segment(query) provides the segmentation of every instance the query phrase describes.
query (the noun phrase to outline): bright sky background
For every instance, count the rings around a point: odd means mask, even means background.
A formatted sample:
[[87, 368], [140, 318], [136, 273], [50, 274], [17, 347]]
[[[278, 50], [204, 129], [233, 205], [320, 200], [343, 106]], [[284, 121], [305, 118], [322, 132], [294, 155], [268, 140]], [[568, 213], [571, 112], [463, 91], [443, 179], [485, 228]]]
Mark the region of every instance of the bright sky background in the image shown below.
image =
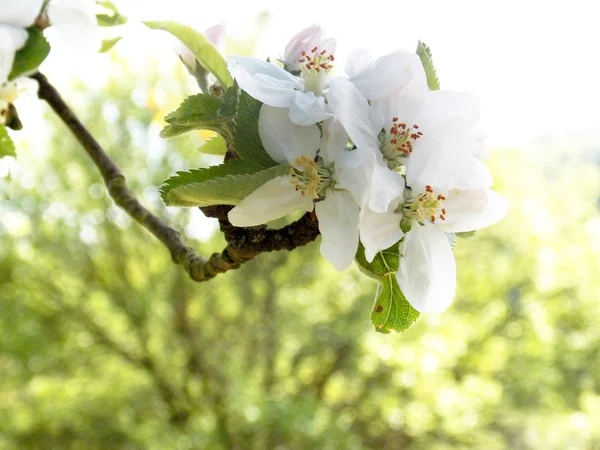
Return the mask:
[[254, 0], [249, 1], [145, 0], [114, 0], [129, 17], [156, 20], [178, 20], [201, 29], [223, 21], [234, 36], [243, 36], [249, 32], [254, 17], [262, 11], [269, 11], [271, 17], [259, 45], [259, 56], [278, 55], [294, 32], [313, 23], [321, 24], [330, 34], [338, 39], [337, 61], [344, 61], [347, 53], [357, 47], [367, 48], [378, 56], [399, 48], [415, 49], [418, 38], [427, 43], [432, 49], [443, 89], [468, 91], [478, 95], [482, 103], [482, 125], [488, 134], [490, 146], [515, 146], [526, 143], [540, 134], [553, 129], [570, 130], [585, 129], [600, 121], [600, 53], [597, 48], [600, 38], [600, 2], [593, 0], [576, 0], [568, 2], [551, 0], [456, 1], [432, 0], [394, 1], [370, 0], [366, 2]]

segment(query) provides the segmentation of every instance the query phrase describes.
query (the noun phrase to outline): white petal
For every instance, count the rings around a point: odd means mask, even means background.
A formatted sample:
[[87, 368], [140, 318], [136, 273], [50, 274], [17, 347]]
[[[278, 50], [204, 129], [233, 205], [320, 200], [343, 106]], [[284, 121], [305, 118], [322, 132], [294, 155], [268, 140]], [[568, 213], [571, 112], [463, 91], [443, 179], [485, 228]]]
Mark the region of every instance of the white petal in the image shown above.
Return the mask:
[[445, 221], [436, 221], [436, 226], [443, 231], [452, 232], [461, 232], [477, 230], [488, 226], [498, 222], [504, 218], [508, 211], [508, 201], [494, 191], [487, 189], [478, 190], [452, 191], [444, 201], [444, 206], [446, 210]]
[[26, 42], [28, 35], [25, 29], [9, 25], [0, 24], [0, 84], [6, 81], [12, 69], [15, 54]]
[[235, 226], [244, 227], [260, 225], [279, 218], [298, 210], [311, 211], [313, 208], [313, 202], [312, 198], [301, 195], [290, 181], [289, 177], [284, 176], [272, 179], [254, 191], [229, 212], [228, 217], [230, 222]]
[[403, 234], [400, 228], [400, 222], [401, 216], [392, 212], [380, 213], [376, 213], [367, 208], [362, 208], [360, 218], [360, 239], [365, 248], [365, 256], [368, 262], [372, 262], [377, 253], [386, 249], [401, 239]]
[[476, 157], [472, 157], [468, 166], [461, 177], [453, 187], [460, 190], [486, 189], [491, 187], [493, 183], [493, 178], [488, 168]]
[[304, 126], [311, 125], [334, 116], [329, 112], [324, 98], [315, 96], [313, 92], [309, 92], [295, 91], [294, 98], [290, 105], [289, 114], [290, 120], [296, 124]]
[[322, 127], [323, 131], [323, 135], [321, 139], [319, 154], [327, 166], [338, 161], [343, 161], [345, 154], [345, 150], [348, 144], [348, 135], [340, 122], [334, 119], [329, 119], [324, 122]]
[[370, 69], [372, 62], [372, 58], [369, 51], [365, 49], [356, 49], [347, 56], [346, 61], [345, 70], [349, 78], [353, 78]]
[[[351, 81], [355, 84], [362, 95], [369, 100], [376, 100], [385, 98], [401, 90], [409, 84], [416, 77], [420, 78], [424, 80], [425, 76], [424, 70], [419, 58], [416, 54], [403, 50], [399, 50], [395, 52], [379, 58], [372, 62], [371, 67], [366, 70], [363, 66], [359, 74], [351, 77]], [[350, 71], [355, 71], [358, 67], [352, 67]]]
[[346, 269], [352, 263], [358, 247], [359, 235], [358, 223], [359, 219], [359, 208], [348, 192], [329, 189], [324, 200], [315, 204], [315, 211], [319, 220], [319, 229], [322, 235], [321, 254], [334, 265], [337, 270], [341, 271]]
[[293, 165], [295, 159], [299, 156], [306, 155], [313, 158], [316, 154], [320, 144], [320, 131], [317, 125], [313, 125], [305, 127], [297, 125], [290, 121], [287, 109], [263, 105], [261, 108], [259, 116], [259, 134], [264, 147], [268, 154], [278, 163]]
[[446, 234], [432, 225], [421, 226], [414, 224], [412, 228], [405, 236], [400, 248], [402, 256], [397, 277], [399, 285], [410, 304], [419, 312], [444, 312], [452, 302], [455, 294], [456, 284], [456, 266], [453, 254]]
[[404, 179], [399, 173], [392, 171], [381, 160], [374, 167], [369, 205], [369, 208], [376, 212], [382, 213], [388, 210], [390, 204], [403, 198], [403, 195], [405, 183]]
[[[479, 105], [476, 98], [467, 94], [436, 91], [429, 91], [425, 97], [425, 101], [415, 121], [423, 135], [413, 144], [413, 151], [406, 163], [407, 182], [410, 186], [417, 189], [421, 189], [428, 184], [443, 191], [451, 189], [462, 179], [471, 166], [471, 160], [478, 144], [475, 126], [479, 113]], [[400, 116], [401, 121], [405, 120]]]
[[28, 27], [34, 22], [40, 11], [43, 1], [44, 0], [0, 0], [0, 22], [13, 25], [20, 27]]
[[99, 50], [101, 43], [100, 34], [94, 8], [94, 3], [90, 0], [53, 0], [48, 7], [48, 17], [52, 25], [63, 40], [70, 45], [79, 50], [87, 52], [93, 52]]
[[335, 179], [337, 188], [348, 190], [358, 205], [365, 205], [369, 200], [371, 193], [371, 185], [373, 176], [374, 166], [376, 162], [376, 156], [374, 152], [366, 150], [362, 148], [357, 148], [353, 150], [346, 150], [337, 155], [335, 162]]
[[366, 99], [360, 94], [355, 86], [348, 80], [341, 78], [336, 78], [331, 81], [328, 96], [329, 105], [333, 113], [342, 124], [347, 131], [351, 139], [356, 146], [370, 148], [378, 152], [378, 142], [377, 137], [383, 126], [383, 118], [375, 109], [370, 107]]
[[254, 98], [268, 105], [276, 107], [289, 107], [295, 97], [296, 89], [302, 90], [303, 85], [300, 79], [290, 74], [276, 65], [255, 58], [236, 56], [230, 56], [228, 59], [228, 65], [233, 76], [238, 82], [241, 88]]

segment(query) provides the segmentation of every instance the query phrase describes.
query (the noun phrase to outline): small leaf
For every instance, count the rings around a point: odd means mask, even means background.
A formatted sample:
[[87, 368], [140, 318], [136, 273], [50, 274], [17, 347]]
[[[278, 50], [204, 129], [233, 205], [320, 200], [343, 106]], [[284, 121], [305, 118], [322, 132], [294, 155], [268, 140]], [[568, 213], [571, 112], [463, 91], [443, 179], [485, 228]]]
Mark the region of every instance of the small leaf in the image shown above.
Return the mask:
[[161, 132], [161, 137], [166, 138], [170, 138], [187, 132], [192, 130], [205, 129], [223, 133], [225, 124], [234, 117], [221, 115], [222, 100], [207, 94], [196, 94], [185, 99], [178, 109], [170, 113], [163, 119], [169, 123]]
[[378, 289], [371, 316], [371, 320], [376, 331], [383, 333], [398, 332], [402, 332], [409, 328], [417, 319], [420, 314], [410, 304], [402, 292], [398, 284], [395, 273], [389, 273], [381, 279], [381, 283]]
[[432, 54], [430, 48], [423, 42], [419, 41], [418, 43], [416, 52], [420, 59], [423, 65], [426, 75], [428, 86], [430, 90], [439, 90], [440, 86], [439, 80], [433, 63]]
[[389, 273], [394, 273], [398, 270], [400, 257], [399, 250], [399, 241], [387, 249], [376, 254], [372, 262], [367, 262], [364, 251], [364, 246], [360, 242], [355, 258], [360, 270], [367, 275], [375, 279], [380, 280]]
[[470, 239], [475, 236], [476, 232], [476, 230], [472, 230], [474, 231], [463, 232], [459, 232], [455, 233], [456, 237], [464, 239]]
[[240, 91], [238, 83], [234, 79], [234, 83], [226, 92], [222, 99], [222, 104], [219, 110], [219, 114], [226, 117], [232, 117], [236, 114], [239, 100]]
[[258, 129], [258, 122], [260, 110], [262, 103], [255, 99], [245, 92], [243, 90], [239, 97], [238, 108], [238, 112], [236, 120], [235, 137], [235, 146], [237, 154], [243, 159], [247, 160], [265, 167], [271, 167], [278, 164], [268, 155], [263, 146]]
[[276, 177], [288, 174], [289, 167], [281, 165], [265, 169], [244, 161], [231, 159], [218, 166], [214, 166], [204, 169], [196, 169], [189, 172], [180, 172], [175, 176], [168, 179], [161, 187], [161, 195], [166, 205], [171, 206], [182, 206], [187, 207], [217, 205], [236, 205], [248, 195], [268, 181]]
[[225, 154], [227, 150], [227, 146], [226, 142], [221, 135], [216, 135], [202, 143], [198, 150], [203, 153], [213, 155], [218, 155], [220, 156]]
[[3, 125], [0, 125], [0, 159], [6, 156], [11, 156], [16, 157], [16, 153], [14, 144], [8, 133], [6, 129]]
[[226, 89], [233, 85], [233, 80], [224, 59], [215, 46], [211, 43], [200, 33], [196, 31], [191, 27], [168, 21], [152, 21], [143, 23], [150, 28], [162, 30], [169, 32], [181, 41], [194, 55], [198, 61], [205, 69], [213, 74]]
[[170, 124], [179, 126], [200, 125], [205, 122], [220, 123], [231, 119], [231, 116], [226, 117], [220, 115], [220, 109], [223, 101], [208, 94], [196, 94], [186, 98], [176, 110], [166, 115], [164, 120]]
[[104, 1], [96, 0], [96, 3], [101, 6], [112, 12], [112, 14], [96, 14], [97, 21], [99, 26], [108, 27], [116, 26], [121, 25], [127, 22], [127, 17], [119, 13], [117, 8], [112, 1]]
[[12, 80], [22, 75], [33, 71], [39, 67], [49, 54], [51, 47], [41, 32], [35, 27], [31, 27], [27, 29], [28, 34], [28, 38], [23, 48], [20, 49], [15, 55], [15, 57], [11, 72], [8, 79]]
[[121, 37], [117, 37], [112, 39], [103, 40], [101, 48], [99, 52], [102, 53], [108, 52], [110, 50], [123, 38]]

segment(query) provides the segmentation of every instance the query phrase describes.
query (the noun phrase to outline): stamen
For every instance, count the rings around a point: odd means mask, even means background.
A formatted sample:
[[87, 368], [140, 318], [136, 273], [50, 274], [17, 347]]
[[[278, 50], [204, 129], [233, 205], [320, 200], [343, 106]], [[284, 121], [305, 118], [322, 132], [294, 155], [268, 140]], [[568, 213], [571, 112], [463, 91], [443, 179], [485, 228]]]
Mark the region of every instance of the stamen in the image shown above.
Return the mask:
[[408, 201], [401, 207], [404, 217], [415, 220], [422, 225], [428, 220], [433, 223], [435, 223], [437, 219], [445, 220], [447, 211], [444, 207], [442, 202], [446, 198], [441, 194], [436, 195], [433, 189], [430, 185], [427, 185], [424, 192], [411, 200]]
[[304, 154], [294, 160], [294, 167], [290, 168], [289, 174], [291, 183], [295, 184], [295, 189], [300, 192], [302, 196], [310, 195], [311, 198], [318, 199], [322, 191], [333, 183], [332, 176], [332, 170], [324, 166], [321, 158], [317, 156], [313, 160]]

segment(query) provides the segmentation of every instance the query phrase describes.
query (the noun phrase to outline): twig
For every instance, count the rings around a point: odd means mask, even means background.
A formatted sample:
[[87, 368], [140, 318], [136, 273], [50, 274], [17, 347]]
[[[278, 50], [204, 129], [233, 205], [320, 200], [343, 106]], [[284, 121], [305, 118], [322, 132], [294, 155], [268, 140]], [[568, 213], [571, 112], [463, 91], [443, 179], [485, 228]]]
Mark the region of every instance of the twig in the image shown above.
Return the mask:
[[232, 269], [236, 269], [262, 252], [278, 250], [290, 250], [313, 241], [319, 234], [316, 218], [311, 215], [307, 215], [297, 222], [279, 230], [271, 230], [264, 227], [235, 228], [227, 220], [227, 213], [231, 207], [214, 207], [202, 208], [206, 215], [218, 218], [228, 243], [222, 253], [216, 253], [207, 259], [199, 255], [182, 241], [180, 233], [169, 226], [166, 222], [154, 215], [140, 203], [128, 187], [124, 175], [82, 123], [43, 74], [37, 72], [30, 76], [39, 83], [38, 97], [45, 100], [70, 130], [85, 150], [101, 173], [110, 196], [116, 204], [157, 238], [170, 252], [173, 261], [177, 264], [182, 265], [193, 280], [200, 282], [209, 280], [218, 274]]

